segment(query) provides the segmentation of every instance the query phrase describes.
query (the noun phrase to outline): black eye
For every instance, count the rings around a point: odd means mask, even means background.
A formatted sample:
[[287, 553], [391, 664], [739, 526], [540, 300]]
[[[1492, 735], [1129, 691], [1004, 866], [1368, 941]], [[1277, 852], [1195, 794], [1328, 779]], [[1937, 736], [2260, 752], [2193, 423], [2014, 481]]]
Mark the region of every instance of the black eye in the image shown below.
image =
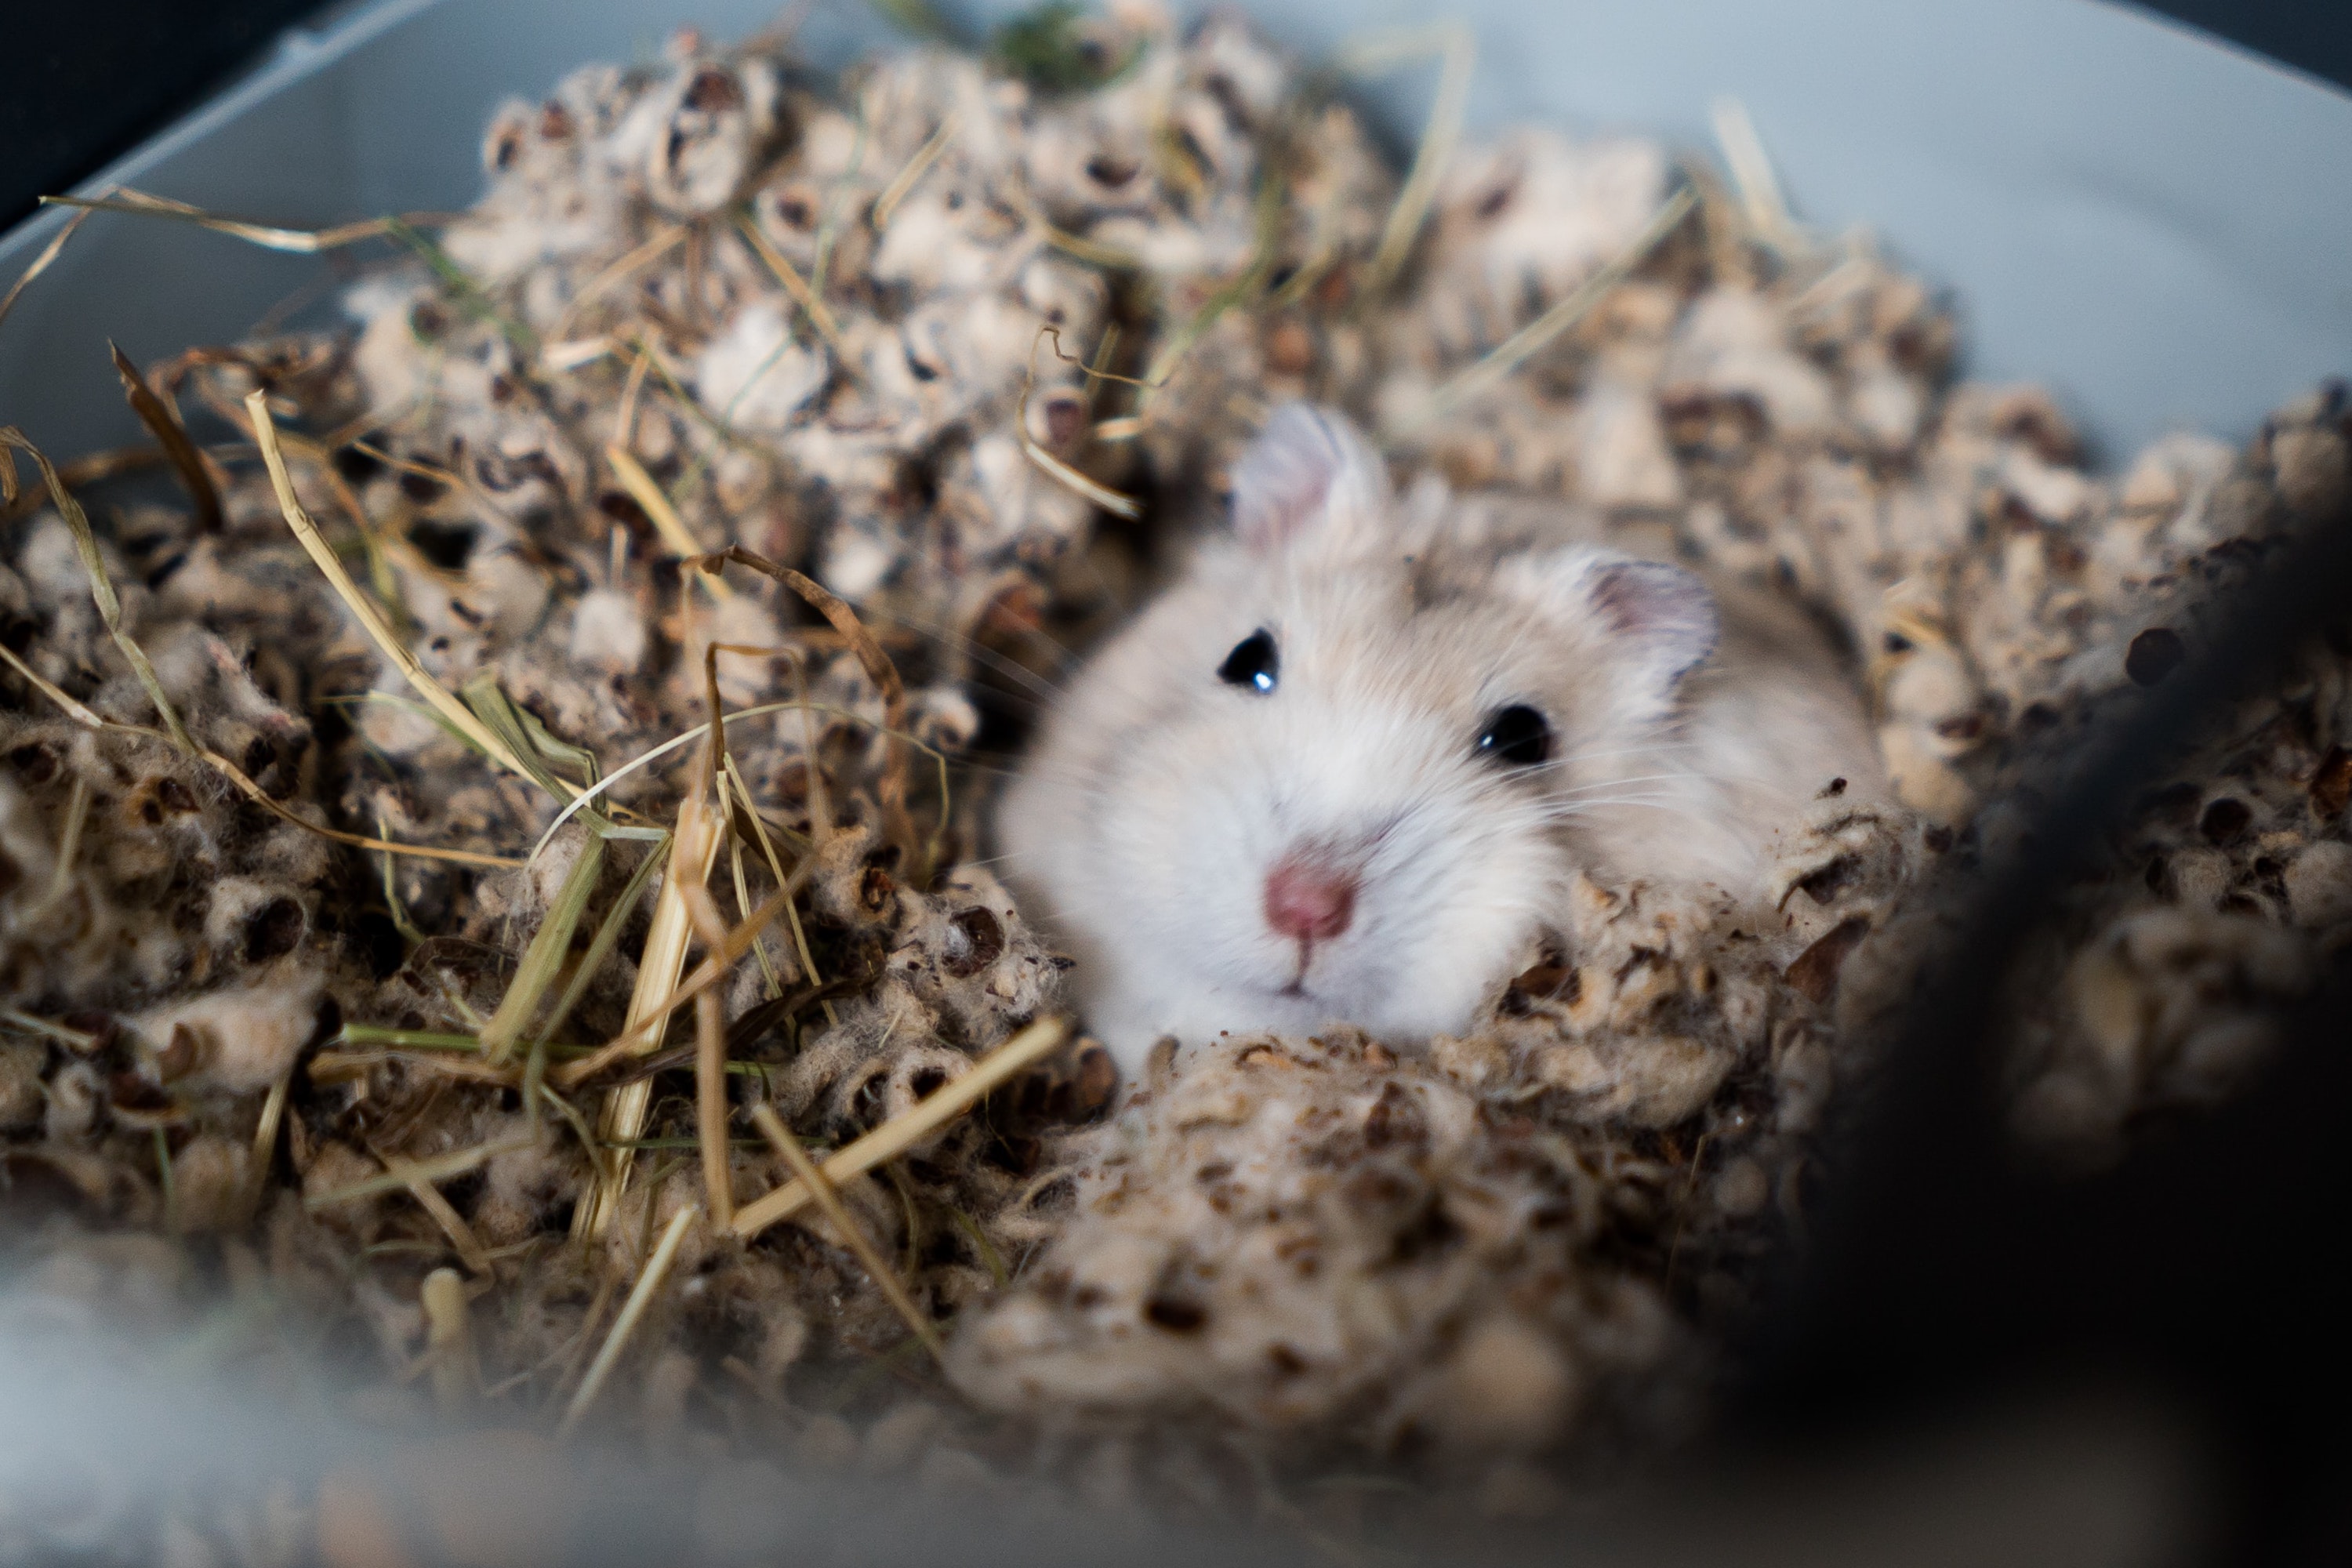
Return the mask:
[[1276, 645], [1269, 631], [1259, 629], [1236, 646], [1219, 668], [1218, 674], [1221, 679], [1231, 685], [1249, 687], [1260, 694], [1269, 694], [1276, 689], [1279, 661]]
[[1545, 762], [1551, 752], [1552, 729], [1542, 712], [1527, 705], [1512, 705], [1491, 713], [1475, 743], [1479, 753], [1513, 766], [1532, 765]]

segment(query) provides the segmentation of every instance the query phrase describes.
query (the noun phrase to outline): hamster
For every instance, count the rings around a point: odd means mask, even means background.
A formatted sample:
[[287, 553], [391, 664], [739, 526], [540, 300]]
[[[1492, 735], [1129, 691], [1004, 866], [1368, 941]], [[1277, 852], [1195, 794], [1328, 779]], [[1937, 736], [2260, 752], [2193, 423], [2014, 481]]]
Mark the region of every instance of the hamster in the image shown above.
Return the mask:
[[1161, 1037], [1191, 1043], [1230, 1031], [1310, 1032], [1341, 1019], [1402, 1046], [1465, 1030], [1538, 950], [1580, 868], [1611, 879], [1708, 885], [1759, 900], [1773, 835], [1839, 779], [1859, 799], [1885, 797], [1885, 777], [1858, 694], [1821, 633], [1794, 606], [1579, 540], [1564, 508], [1446, 496], [1433, 480], [1400, 500], [1379, 457], [1342, 414], [1293, 403], [1278, 409], [1232, 470], [1232, 534], [1205, 545], [1178, 583], [1089, 661], [1044, 721], [995, 813], [1006, 880], [1073, 957], [1086, 1020], [1132, 1079]]

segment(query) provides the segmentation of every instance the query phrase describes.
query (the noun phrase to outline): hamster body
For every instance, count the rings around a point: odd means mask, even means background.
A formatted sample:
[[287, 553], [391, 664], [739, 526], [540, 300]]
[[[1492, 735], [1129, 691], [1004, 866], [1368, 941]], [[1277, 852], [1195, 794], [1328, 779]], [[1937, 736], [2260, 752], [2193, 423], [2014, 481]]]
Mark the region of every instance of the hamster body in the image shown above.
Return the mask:
[[1821, 635], [1793, 606], [1575, 539], [1561, 510], [1425, 489], [1392, 497], [1384, 466], [1341, 415], [1294, 404], [1278, 410], [1234, 470], [1234, 537], [1207, 544], [1177, 584], [1098, 653], [1046, 718], [996, 815], [1007, 880], [1074, 956], [1087, 1020], [1131, 1075], [1163, 1035], [1187, 1042], [1250, 1030], [1307, 1032], [1343, 1019], [1402, 1045], [1464, 1029], [1538, 951], [1579, 870], [1760, 896], [1773, 835], [1838, 779], [1864, 799], [1884, 796], [1884, 774], [1856, 693]]

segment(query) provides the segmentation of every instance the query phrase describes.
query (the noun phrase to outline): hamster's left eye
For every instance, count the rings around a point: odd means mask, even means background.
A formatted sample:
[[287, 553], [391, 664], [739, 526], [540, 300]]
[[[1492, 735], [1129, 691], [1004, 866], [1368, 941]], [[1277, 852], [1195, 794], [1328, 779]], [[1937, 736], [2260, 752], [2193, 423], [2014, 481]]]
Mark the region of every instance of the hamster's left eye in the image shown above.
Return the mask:
[[1527, 705], [1512, 705], [1496, 710], [1488, 717], [1475, 742], [1478, 753], [1511, 766], [1526, 766], [1543, 763], [1550, 756], [1553, 731], [1544, 713]]
[[1218, 669], [1219, 678], [1227, 684], [1250, 688], [1259, 694], [1270, 694], [1276, 687], [1279, 662], [1277, 647], [1270, 632], [1261, 628], [1235, 646]]

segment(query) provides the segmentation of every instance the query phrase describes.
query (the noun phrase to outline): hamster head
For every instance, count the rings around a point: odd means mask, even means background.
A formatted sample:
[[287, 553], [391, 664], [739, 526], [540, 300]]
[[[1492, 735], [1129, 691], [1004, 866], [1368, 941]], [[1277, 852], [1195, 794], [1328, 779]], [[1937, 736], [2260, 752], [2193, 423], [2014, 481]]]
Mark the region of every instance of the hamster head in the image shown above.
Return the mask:
[[1716, 647], [1718, 615], [1703, 583], [1677, 568], [1584, 546], [1543, 545], [1504, 553], [1455, 546], [1395, 501], [1381, 461], [1341, 415], [1294, 404], [1276, 412], [1233, 471], [1232, 537], [1209, 545], [1181, 583], [1099, 654], [1048, 717], [997, 817], [1008, 876], [1073, 953], [1087, 1021], [1131, 1071], [1163, 1034], [1192, 1041], [1224, 1031], [1313, 1029], [1341, 1019], [1407, 1044], [1464, 1028], [1529, 956], [1585, 854], [1594, 810], [1642, 797], [1671, 752], [1679, 686]]

